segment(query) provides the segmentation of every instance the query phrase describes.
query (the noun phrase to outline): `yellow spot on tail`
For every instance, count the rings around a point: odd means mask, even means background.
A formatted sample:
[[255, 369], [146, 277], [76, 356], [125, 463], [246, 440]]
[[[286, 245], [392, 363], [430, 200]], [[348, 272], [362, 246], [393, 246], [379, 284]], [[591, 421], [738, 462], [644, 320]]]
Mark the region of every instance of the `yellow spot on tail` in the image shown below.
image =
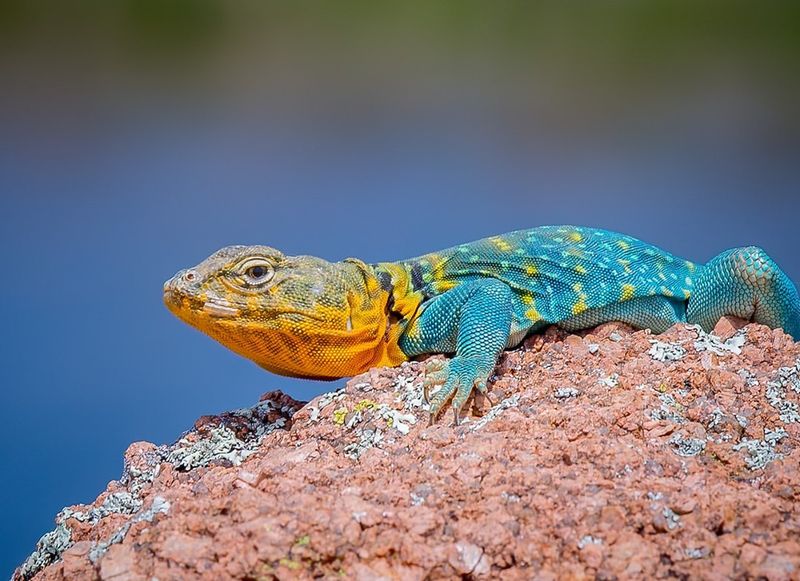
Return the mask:
[[622, 287], [622, 291], [620, 300], [625, 301], [630, 300], [634, 298], [636, 289], [634, 285], [630, 284], [624, 284]]
[[577, 273], [582, 274], [582, 275], [587, 273], [587, 271], [585, 267], [581, 265], [576, 265], [574, 268], [574, 269]]
[[493, 237], [488, 240], [499, 250], [505, 252], [511, 251], [514, 248], [511, 244], [502, 238], [498, 237]]
[[665, 286], [661, 286], [660, 290], [662, 295], [663, 295], [667, 297], [674, 297], [674, 293], [668, 288]]
[[528, 294], [524, 294], [521, 299], [524, 304], [529, 305], [533, 304], [534, 300], [532, 295]]
[[576, 283], [573, 285], [573, 289], [576, 293], [580, 293], [583, 289], [583, 285], [580, 283]]
[[626, 251], [630, 249], [630, 244], [627, 242], [623, 240], [618, 240], [617, 239], [616, 244], [621, 250]]
[[690, 291], [686, 289], [682, 289], [686, 300], [688, 300], [691, 296], [691, 292]]
[[689, 261], [686, 261], [685, 264], [689, 272], [694, 272], [696, 269], [696, 265], [693, 263]]
[[632, 271], [630, 267], [630, 262], [629, 260], [621, 259], [617, 259], [617, 261], [624, 269], [625, 274], [630, 274]]
[[535, 266], [531, 265], [527, 265], [525, 270], [527, 275], [532, 276], [538, 274], [538, 270]]
[[580, 294], [575, 304], [573, 305], [572, 310], [573, 315], [578, 315], [582, 313], [588, 309], [586, 301], [587, 296], [584, 294]]
[[659, 277], [662, 281], [666, 281], [666, 275], [662, 272], [661, 271], [658, 275]]
[[583, 241], [583, 237], [581, 233], [577, 231], [573, 231], [568, 234], [569, 241], [576, 242], [576, 243], [581, 242]]

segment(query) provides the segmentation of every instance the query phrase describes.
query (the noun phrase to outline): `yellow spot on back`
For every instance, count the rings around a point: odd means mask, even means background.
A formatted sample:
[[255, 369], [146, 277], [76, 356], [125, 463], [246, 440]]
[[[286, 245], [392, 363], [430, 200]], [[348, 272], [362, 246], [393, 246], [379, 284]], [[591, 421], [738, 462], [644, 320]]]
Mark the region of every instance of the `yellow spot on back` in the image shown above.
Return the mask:
[[586, 301], [587, 296], [584, 294], [580, 294], [575, 304], [573, 305], [572, 310], [573, 315], [578, 315], [587, 310], [588, 308]]
[[531, 265], [527, 265], [525, 271], [526, 269], [526, 273], [530, 276], [534, 276], [534, 275], [538, 274], [538, 270], [535, 266]]
[[505, 252], [511, 251], [514, 247], [508, 242], [500, 237], [493, 237], [488, 240], [499, 250]]
[[630, 300], [634, 298], [636, 289], [634, 285], [630, 284], [625, 284], [622, 286], [621, 301], [625, 301]]
[[630, 274], [632, 271], [630, 267], [630, 262], [629, 260], [621, 259], [617, 259], [617, 261], [624, 269], [625, 274]]
[[569, 241], [570, 240], [573, 242], [580, 242], [584, 239], [581, 233], [577, 231], [573, 231], [568, 234]]
[[534, 300], [532, 295], [528, 294], [524, 294], [521, 299], [524, 304], [529, 305], [533, 304]]
[[630, 249], [630, 244], [627, 242], [623, 240], [618, 240], [617, 239], [616, 244], [621, 250], [626, 251]]
[[527, 310], [525, 314], [528, 319], [533, 322], [537, 322], [543, 319], [542, 317], [535, 307], [531, 307], [531, 308]]
[[694, 272], [696, 269], [696, 265], [693, 263], [689, 261], [686, 261], [685, 263], [687, 268], [689, 271], [690, 272]]
[[673, 297], [674, 293], [669, 289], [665, 286], [661, 286], [660, 290], [662, 295], [663, 295], [667, 297]]
[[580, 274], [586, 274], [587, 272], [586, 268], [584, 266], [580, 265], [576, 265], [574, 268], [575, 271]]
[[690, 291], [686, 289], [682, 289], [686, 300], [688, 300], [691, 296], [691, 292]]
[[580, 293], [583, 289], [583, 285], [580, 283], [576, 283], [573, 285], [573, 289], [576, 293]]

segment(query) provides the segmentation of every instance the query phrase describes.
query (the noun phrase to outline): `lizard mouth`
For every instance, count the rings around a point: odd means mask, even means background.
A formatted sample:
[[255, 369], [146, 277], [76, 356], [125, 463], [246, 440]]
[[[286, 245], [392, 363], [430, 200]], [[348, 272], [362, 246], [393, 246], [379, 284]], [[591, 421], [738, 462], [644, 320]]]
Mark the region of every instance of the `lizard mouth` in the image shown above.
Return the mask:
[[202, 307], [203, 312], [216, 317], [225, 318], [229, 318], [237, 316], [240, 312], [239, 309], [233, 306], [227, 301], [223, 299], [218, 299], [214, 300], [209, 300], [204, 303]]
[[170, 288], [165, 288], [163, 297], [164, 301], [168, 308], [176, 314], [183, 312], [195, 312], [199, 311], [216, 318], [233, 318], [240, 314], [240, 309], [236, 307], [228, 301], [219, 297], [208, 298], [204, 301], [199, 297], [189, 296], [174, 289]]

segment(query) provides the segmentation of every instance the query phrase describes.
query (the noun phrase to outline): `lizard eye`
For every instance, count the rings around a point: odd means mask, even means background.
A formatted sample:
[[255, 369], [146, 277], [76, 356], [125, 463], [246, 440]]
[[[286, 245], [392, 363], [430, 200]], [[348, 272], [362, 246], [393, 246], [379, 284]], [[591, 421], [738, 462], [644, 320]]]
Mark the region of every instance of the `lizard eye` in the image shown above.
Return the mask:
[[271, 264], [263, 261], [259, 261], [244, 268], [244, 278], [247, 283], [251, 285], [261, 285], [270, 281], [274, 274], [274, 270]]

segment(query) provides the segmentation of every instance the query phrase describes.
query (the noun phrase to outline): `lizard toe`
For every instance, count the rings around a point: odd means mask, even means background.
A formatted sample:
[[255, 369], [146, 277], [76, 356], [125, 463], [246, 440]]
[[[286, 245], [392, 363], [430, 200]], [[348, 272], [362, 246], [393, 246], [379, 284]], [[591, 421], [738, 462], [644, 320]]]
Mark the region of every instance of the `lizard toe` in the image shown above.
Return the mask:
[[455, 356], [447, 363], [441, 371], [436, 371], [432, 377], [430, 382], [441, 380], [442, 374], [446, 374], [446, 379], [441, 389], [434, 394], [430, 401], [430, 413], [432, 418], [436, 417], [447, 402], [452, 399], [451, 406], [454, 411], [455, 425], [459, 424], [461, 410], [474, 389], [485, 395], [487, 390], [486, 383], [494, 363], [478, 357]]

